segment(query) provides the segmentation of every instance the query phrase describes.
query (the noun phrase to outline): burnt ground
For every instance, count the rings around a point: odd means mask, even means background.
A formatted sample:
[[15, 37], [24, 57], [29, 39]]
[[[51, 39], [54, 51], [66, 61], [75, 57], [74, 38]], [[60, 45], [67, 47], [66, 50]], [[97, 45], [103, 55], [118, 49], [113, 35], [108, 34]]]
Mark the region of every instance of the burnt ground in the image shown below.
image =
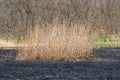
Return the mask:
[[16, 55], [18, 51], [16, 50], [0, 50], [0, 55], [1, 59], [0, 64], [0, 80], [120, 80], [120, 48], [101, 48], [97, 49], [93, 49], [93, 55], [96, 56], [88, 60], [79, 61], [75, 62], [65, 61], [16, 61], [14, 60]]

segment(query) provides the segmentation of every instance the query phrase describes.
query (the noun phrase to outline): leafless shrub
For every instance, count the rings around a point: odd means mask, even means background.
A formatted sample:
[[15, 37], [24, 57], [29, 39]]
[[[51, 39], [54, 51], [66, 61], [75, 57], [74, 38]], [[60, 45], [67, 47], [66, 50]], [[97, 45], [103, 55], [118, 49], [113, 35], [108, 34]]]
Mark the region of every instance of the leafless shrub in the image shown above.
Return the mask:
[[54, 18], [58, 17], [60, 23], [64, 22], [64, 19], [66, 19], [69, 24], [69, 26], [71, 26], [71, 22], [78, 21], [91, 23], [92, 27], [93, 27], [93, 31], [101, 29], [103, 29], [107, 32], [104, 33], [116, 33], [120, 31], [119, 27], [120, 23], [119, 24], [120, 18], [120, 5], [119, 7], [120, 1], [118, 0], [1, 0], [0, 3], [0, 33], [3, 34], [8, 34], [20, 37], [25, 35], [25, 31], [29, 28], [34, 28], [35, 24], [44, 25], [46, 26], [49, 23], [53, 23], [51, 22], [55, 19]]

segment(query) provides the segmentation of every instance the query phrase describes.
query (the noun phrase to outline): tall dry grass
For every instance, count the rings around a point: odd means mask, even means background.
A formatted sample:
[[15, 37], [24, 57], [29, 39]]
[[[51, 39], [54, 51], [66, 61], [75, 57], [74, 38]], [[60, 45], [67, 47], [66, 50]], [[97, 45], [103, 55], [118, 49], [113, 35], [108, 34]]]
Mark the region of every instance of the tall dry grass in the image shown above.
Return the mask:
[[68, 27], [70, 26], [65, 23], [65, 22], [62, 24], [56, 22], [52, 22], [54, 23], [48, 25], [48, 27], [38, 25], [37, 24], [33, 30], [29, 29], [28, 30], [27, 35], [24, 41], [23, 42], [25, 43], [20, 51], [19, 55], [17, 56], [17, 60], [76, 60], [88, 58], [92, 55], [91, 53], [93, 46], [93, 41], [91, 40], [90, 29], [91, 27], [88, 25], [83, 24], [79, 23], [73, 24], [72, 27]]

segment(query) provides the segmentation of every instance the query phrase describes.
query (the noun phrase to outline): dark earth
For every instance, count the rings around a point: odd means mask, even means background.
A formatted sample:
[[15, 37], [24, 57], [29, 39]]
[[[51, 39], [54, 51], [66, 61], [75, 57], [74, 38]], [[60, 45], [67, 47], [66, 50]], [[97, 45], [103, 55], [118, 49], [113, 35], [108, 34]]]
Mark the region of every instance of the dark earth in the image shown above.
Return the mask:
[[91, 59], [79, 61], [43, 61], [16, 61], [15, 58], [16, 57], [18, 52], [17, 50], [5, 49], [1, 49], [0, 52], [0, 80], [120, 80], [120, 48], [100, 48], [98, 49], [93, 49], [93, 53], [94, 57], [91, 58]]

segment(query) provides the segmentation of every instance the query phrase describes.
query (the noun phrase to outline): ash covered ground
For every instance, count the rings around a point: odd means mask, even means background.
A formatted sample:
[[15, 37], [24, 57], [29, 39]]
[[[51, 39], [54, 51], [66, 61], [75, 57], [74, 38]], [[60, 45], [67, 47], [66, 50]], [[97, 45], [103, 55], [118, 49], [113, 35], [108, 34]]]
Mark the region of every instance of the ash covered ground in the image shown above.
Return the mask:
[[95, 57], [88, 60], [84, 60], [75, 62], [69, 61], [16, 61], [14, 60], [17, 54], [17, 51], [15, 50], [0, 50], [1, 61], [0, 62], [0, 80], [120, 80], [120, 48], [100, 48], [98, 49], [93, 49], [93, 54]]

